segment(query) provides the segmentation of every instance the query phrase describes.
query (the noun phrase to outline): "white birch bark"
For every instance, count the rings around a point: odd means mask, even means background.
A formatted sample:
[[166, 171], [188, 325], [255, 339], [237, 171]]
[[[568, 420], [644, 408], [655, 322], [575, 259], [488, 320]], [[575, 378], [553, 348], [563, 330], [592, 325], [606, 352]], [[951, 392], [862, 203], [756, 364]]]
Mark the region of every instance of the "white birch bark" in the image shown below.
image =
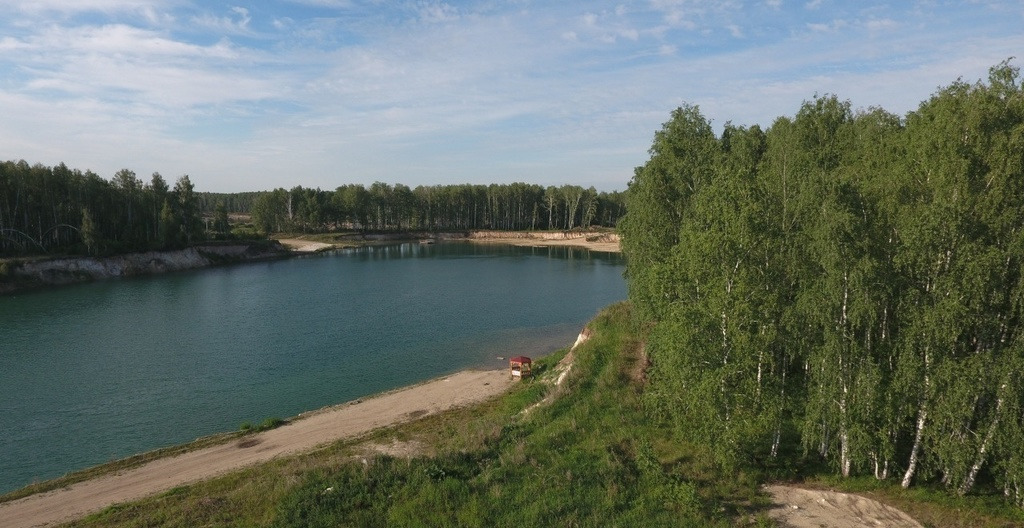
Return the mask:
[[923, 393], [919, 407], [915, 433], [915, 437], [910, 456], [907, 469], [902, 480], [901, 485], [904, 489], [909, 488], [916, 471], [923, 433], [926, 422], [928, 411], [929, 371], [929, 351], [926, 346], [924, 354], [924, 384]]
[[901, 483], [902, 488], [909, 488], [916, 469], [921, 442], [927, 416], [927, 409], [924, 401], [922, 400], [919, 410], [916, 426], [915, 438], [909, 460], [908, 466]]
[[[995, 434], [1000, 420], [1002, 407], [1004, 399], [1001, 395], [997, 399], [997, 403], [993, 420], [989, 427], [980, 447], [974, 463], [964, 480], [958, 489], [958, 494], [962, 496], [966, 494], [973, 488], [977, 475], [985, 461], [988, 448]], [[999, 387], [1000, 394], [1006, 387], [1006, 382]]]
[[847, 318], [848, 290], [848, 272], [844, 272], [844, 289], [840, 324], [844, 338], [843, 345], [840, 346], [839, 369], [841, 392], [839, 405], [840, 415], [840, 431], [841, 471], [844, 478], [849, 477], [851, 465], [849, 439], [847, 426], [848, 418], [847, 414], [848, 392], [849, 388], [846, 374], [847, 366], [844, 360], [843, 351], [846, 344], [847, 330], [846, 332]]

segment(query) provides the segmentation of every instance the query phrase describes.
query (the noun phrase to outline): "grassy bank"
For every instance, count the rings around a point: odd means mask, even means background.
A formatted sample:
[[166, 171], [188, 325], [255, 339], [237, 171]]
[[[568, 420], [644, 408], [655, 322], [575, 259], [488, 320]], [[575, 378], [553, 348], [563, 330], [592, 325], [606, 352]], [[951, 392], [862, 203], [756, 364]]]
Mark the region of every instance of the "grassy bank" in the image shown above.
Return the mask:
[[[436, 415], [400, 427], [378, 431], [368, 438], [341, 442], [313, 453], [278, 460], [195, 485], [179, 488], [133, 504], [114, 507], [71, 525], [76, 526], [131, 526], [262, 525], [285, 526], [498, 526], [515, 524], [545, 526], [602, 525], [616, 524], [725, 526], [763, 500], [757, 498], [756, 480], [738, 475], [724, 480], [694, 450], [675, 445], [644, 418], [640, 409], [638, 380], [643, 362], [638, 344], [631, 337], [628, 305], [616, 305], [591, 322], [595, 337], [574, 352], [573, 367], [560, 386], [553, 385], [555, 365], [565, 351], [540, 361], [538, 378], [521, 384], [505, 396], [481, 405]], [[379, 454], [374, 446], [406, 446], [406, 456]]]
[[1020, 526], [1017, 515], [983, 498], [970, 497], [952, 502], [945, 496], [917, 491], [900, 493], [896, 484], [817, 478], [812, 470], [771, 468], [720, 470], [706, 446], [683, 444], [647, 417], [640, 404], [647, 362], [627, 303], [605, 309], [589, 326], [593, 337], [564, 360], [565, 350], [539, 361], [537, 377], [486, 403], [428, 416], [404, 425], [378, 430], [365, 437], [339, 442], [314, 452], [278, 459], [197, 484], [180, 487], [135, 503], [115, 506], [69, 526], [273, 526], [278, 527], [363, 526], [773, 526], [765, 514], [771, 501], [759, 492], [759, 485], [773, 474], [805, 479], [805, 485], [860, 492], [908, 511], [928, 526], [997, 527]]

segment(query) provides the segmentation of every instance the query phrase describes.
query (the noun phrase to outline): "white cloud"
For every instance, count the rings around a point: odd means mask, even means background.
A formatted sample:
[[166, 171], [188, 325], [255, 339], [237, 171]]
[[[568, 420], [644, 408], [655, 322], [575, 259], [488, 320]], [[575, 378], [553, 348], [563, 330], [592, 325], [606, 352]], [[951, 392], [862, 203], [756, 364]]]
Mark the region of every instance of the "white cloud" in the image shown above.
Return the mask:
[[15, 38], [7, 36], [0, 40], [0, 52], [30, 49], [31, 46], [25, 42]]
[[109, 13], [118, 12], [143, 12], [149, 10], [161, 10], [179, 2], [164, 0], [77, 0], [73, 1], [61, 0], [13, 0], [11, 7], [20, 12], [34, 14], [49, 12], [68, 13], [76, 13], [92, 11], [97, 11]]
[[353, 7], [353, 2], [350, 0], [287, 0], [288, 2], [296, 4], [316, 7], [337, 8], [348, 9]]
[[729, 30], [732, 37], [737, 38], [743, 38], [744, 36], [742, 29], [738, 25], [734, 24], [730, 24], [725, 27]]
[[251, 35], [255, 34], [249, 26], [252, 19], [247, 8], [235, 6], [230, 9], [234, 16], [229, 16], [219, 17], [206, 13], [192, 17], [193, 24], [213, 30], [223, 34]]
[[898, 28], [899, 24], [893, 20], [888, 18], [883, 19], [873, 19], [869, 20], [864, 24], [866, 28], [872, 31], [892, 30]]
[[[209, 46], [202, 46], [168, 38], [157, 32], [121, 24], [102, 26], [85, 26], [71, 29], [52, 27], [33, 40], [33, 49], [57, 54], [54, 58], [56, 62], [66, 59], [73, 59], [83, 54], [93, 54], [144, 57], [148, 58], [163, 57], [236, 59], [238, 54], [228, 43], [222, 42]], [[68, 53], [72, 56], [61, 57], [62, 53]]]
[[841, 30], [849, 26], [848, 21], [837, 19], [827, 23], [807, 23], [806, 26], [810, 31], [817, 33], [829, 33]]
[[456, 8], [444, 2], [433, 2], [431, 3], [421, 3], [418, 7], [419, 16], [422, 21], [429, 23], [452, 22], [458, 20], [460, 15]]

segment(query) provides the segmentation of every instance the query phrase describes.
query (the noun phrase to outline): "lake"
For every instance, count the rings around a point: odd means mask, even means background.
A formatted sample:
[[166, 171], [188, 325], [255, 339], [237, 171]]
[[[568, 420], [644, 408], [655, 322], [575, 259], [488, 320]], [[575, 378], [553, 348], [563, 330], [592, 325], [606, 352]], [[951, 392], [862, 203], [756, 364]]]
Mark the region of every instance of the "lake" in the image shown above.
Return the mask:
[[0, 298], [0, 493], [114, 459], [263, 421], [269, 417], [285, 417], [469, 368], [501, 368], [506, 363], [497, 358], [520, 354], [540, 356], [571, 344], [584, 324], [605, 306], [626, 298], [622, 256], [576, 248], [534, 248], [454, 242], [429, 245], [409, 243], [337, 251], [305, 257], [140, 278], [103, 281]]

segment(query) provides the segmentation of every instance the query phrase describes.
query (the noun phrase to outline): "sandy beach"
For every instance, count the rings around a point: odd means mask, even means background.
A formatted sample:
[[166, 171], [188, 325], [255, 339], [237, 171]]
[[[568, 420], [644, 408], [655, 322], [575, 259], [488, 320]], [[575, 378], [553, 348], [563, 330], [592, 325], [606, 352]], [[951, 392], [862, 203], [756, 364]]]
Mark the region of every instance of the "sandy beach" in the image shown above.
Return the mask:
[[45, 526], [76, 519], [115, 504], [135, 500], [179, 486], [207, 479], [275, 458], [312, 450], [341, 439], [356, 437], [381, 427], [398, 424], [431, 414], [484, 401], [507, 390], [512, 384], [506, 370], [466, 371], [391, 392], [303, 414], [284, 426], [224, 444], [154, 461], [137, 468], [75, 484], [65, 488], [0, 504], [0, 523], [6, 528]]
[[493, 231], [475, 231], [470, 233], [468, 240], [478, 243], [495, 243], [529, 247], [541, 247], [562, 246], [579, 247], [595, 251], [621, 253], [620, 237], [613, 233], [555, 232], [515, 232]]
[[[467, 240], [475, 243], [496, 244], [504, 244], [527, 247], [544, 247], [561, 246], [578, 247], [601, 252], [621, 252], [620, 237], [614, 233], [539, 231], [534, 232], [477, 230], [469, 232], [467, 236], [441, 236], [440, 240]], [[282, 238], [277, 241], [294, 253], [314, 253], [338, 247], [333, 244], [296, 238]]]
[[281, 244], [292, 251], [300, 253], [313, 253], [334, 248], [335, 246], [331, 244], [306, 240], [300, 239], [277, 239]]

